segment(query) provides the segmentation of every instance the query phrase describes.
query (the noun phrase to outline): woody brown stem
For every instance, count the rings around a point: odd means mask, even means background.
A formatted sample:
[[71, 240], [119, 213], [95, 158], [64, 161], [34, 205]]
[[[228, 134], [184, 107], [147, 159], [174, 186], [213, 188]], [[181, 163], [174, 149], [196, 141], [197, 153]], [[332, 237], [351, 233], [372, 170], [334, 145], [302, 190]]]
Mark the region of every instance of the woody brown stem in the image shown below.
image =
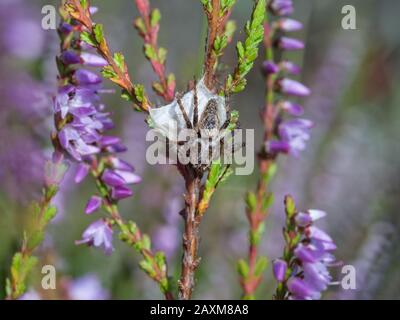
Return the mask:
[[195, 283], [195, 272], [200, 260], [197, 256], [199, 241], [199, 227], [201, 219], [201, 215], [198, 214], [197, 209], [199, 201], [199, 195], [201, 183], [201, 178], [194, 172], [190, 168], [186, 168], [185, 180], [186, 182], [186, 188], [185, 201], [186, 207], [183, 214], [184, 221], [183, 248], [182, 269], [179, 284], [179, 297], [183, 300], [189, 300], [191, 298]]
[[218, 34], [221, 30], [220, 23], [220, 0], [212, 0], [212, 11], [207, 13], [208, 25], [209, 33], [208, 31], [207, 47], [206, 51], [205, 68], [205, 83], [208, 88], [213, 88], [214, 78], [214, 68], [217, 60], [217, 56], [213, 53], [214, 43], [216, 38]]

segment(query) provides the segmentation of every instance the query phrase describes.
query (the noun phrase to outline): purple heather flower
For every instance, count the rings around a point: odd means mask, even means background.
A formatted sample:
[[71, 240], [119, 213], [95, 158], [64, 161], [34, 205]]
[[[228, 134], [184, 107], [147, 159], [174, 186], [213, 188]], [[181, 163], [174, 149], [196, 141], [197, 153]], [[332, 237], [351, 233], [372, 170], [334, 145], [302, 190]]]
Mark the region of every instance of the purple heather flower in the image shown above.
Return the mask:
[[126, 182], [123, 177], [122, 177], [113, 171], [114, 170], [107, 169], [103, 172], [102, 176], [102, 180], [108, 185], [113, 187], [118, 186], [124, 185]]
[[[60, 60], [65, 66], [74, 65], [71, 69], [71, 74], [66, 75], [67, 84], [59, 88], [58, 93], [54, 100], [54, 109], [57, 131], [57, 136], [59, 144], [63, 151], [80, 164], [75, 175], [75, 180], [78, 184], [86, 177], [94, 163], [103, 163], [101, 179], [109, 188], [110, 195], [113, 199], [118, 200], [131, 196], [132, 192], [126, 185], [140, 182], [140, 177], [133, 173], [133, 167], [116, 157], [115, 153], [126, 151], [126, 147], [121, 142], [119, 137], [107, 135], [106, 132], [115, 127], [109, 112], [105, 112], [105, 106], [101, 103], [100, 93], [106, 93], [110, 91], [102, 89], [102, 78], [93, 71], [81, 68], [81, 65], [92, 67], [103, 67], [107, 65], [107, 61], [102, 57], [94, 53], [83, 51], [85, 47], [81, 45], [80, 50], [66, 50], [61, 53]], [[94, 195], [86, 205], [85, 212], [89, 214], [101, 207], [102, 198]], [[60, 28], [60, 32], [69, 32], [70, 26], [63, 23]], [[94, 228], [88, 227], [88, 232]]]
[[273, 272], [275, 279], [279, 282], [280, 282], [284, 281], [287, 269], [287, 264], [284, 260], [278, 259], [276, 259], [273, 263]]
[[92, 6], [90, 6], [89, 9], [90, 14], [93, 15], [98, 12], [98, 7]]
[[80, 57], [82, 60], [84, 65], [95, 67], [103, 67], [108, 65], [107, 61], [103, 58], [98, 55], [90, 53], [84, 52], [83, 51], [80, 55]]
[[283, 61], [280, 63], [280, 67], [282, 70], [294, 75], [296, 75], [300, 74], [301, 70], [301, 68], [297, 65], [292, 62], [288, 61]]
[[133, 165], [132, 167], [128, 162], [127, 162], [116, 157], [112, 157], [110, 161], [115, 169], [127, 171], [134, 171]]
[[65, 64], [70, 65], [77, 64], [81, 64], [92, 67], [103, 67], [109, 64], [107, 62], [104, 58], [96, 54], [86, 52], [78, 53], [74, 51], [70, 50], [67, 51], [63, 52], [61, 55], [61, 59]]
[[309, 225], [313, 222], [317, 220], [326, 216], [326, 212], [319, 210], [318, 210], [311, 209], [306, 212], [299, 212], [296, 216], [296, 224], [302, 227], [305, 227]]
[[113, 187], [112, 190], [111, 195], [113, 199], [119, 200], [132, 196], [133, 192], [132, 191], [129, 187], [123, 186], [115, 186], [117, 187]]
[[301, 279], [296, 277], [293, 277], [288, 280], [287, 286], [289, 291], [292, 295], [291, 298], [295, 300], [302, 300], [319, 299], [321, 294], [308, 284], [308, 283]]
[[304, 43], [301, 41], [297, 39], [286, 37], [280, 37], [276, 43], [277, 47], [281, 49], [291, 51], [295, 50], [299, 50], [304, 49]]
[[279, 70], [279, 68], [274, 62], [270, 61], [264, 61], [262, 65], [262, 70], [264, 75], [267, 75], [277, 73]]
[[102, 82], [102, 78], [97, 74], [88, 70], [82, 69], [78, 69], [75, 73], [75, 77], [77, 81], [78, 85], [83, 85], [81, 86], [90, 85], [97, 85], [101, 83]]
[[80, 55], [73, 51], [66, 51], [62, 53], [60, 59], [61, 57], [62, 62], [68, 65], [74, 64], [78, 64], [82, 62]]
[[296, 103], [295, 103], [288, 101], [284, 101], [280, 103], [281, 108], [286, 112], [291, 115], [295, 116], [299, 116], [303, 114], [304, 112], [304, 110], [302, 106]]
[[287, 32], [291, 32], [300, 30], [303, 28], [303, 24], [300, 22], [296, 20], [288, 18], [284, 18], [280, 20], [279, 19], [278, 24], [279, 28], [283, 31]]
[[120, 170], [116, 169], [115, 172], [117, 174], [123, 178], [126, 184], [136, 184], [141, 182], [141, 178], [137, 175], [130, 171]]
[[301, 97], [307, 96], [310, 94], [310, 90], [305, 86], [299, 82], [296, 81], [291, 79], [284, 78], [284, 79], [279, 80], [278, 84], [281, 92], [284, 94]]
[[[293, 253], [295, 257], [292, 274], [287, 282], [287, 288], [290, 294], [289, 299], [319, 299], [322, 291], [325, 291], [332, 280], [328, 267], [333, 265], [335, 258], [331, 253], [337, 248], [331, 237], [326, 233], [313, 225], [314, 221], [318, 220], [326, 215], [325, 211], [311, 209], [305, 212], [298, 212], [295, 216], [295, 222], [297, 231], [301, 237], [300, 243], [294, 248]], [[274, 266], [274, 275], [275, 273], [275, 264]]]
[[100, 140], [100, 145], [104, 147], [112, 145], [119, 144], [121, 140], [119, 137], [113, 136], [102, 136]]
[[32, 289], [29, 290], [18, 298], [18, 300], [41, 300], [41, 298], [37, 291], [36, 291]]
[[304, 263], [312, 263], [316, 262], [323, 256], [324, 252], [324, 251], [319, 249], [316, 247], [312, 245], [307, 245], [299, 244], [294, 251], [295, 256], [299, 259]]
[[103, 288], [99, 280], [96, 275], [92, 274], [88, 274], [84, 276], [72, 281], [68, 285], [68, 294], [70, 299], [75, 300], [105, 300], [109, 298], [109, 292]]
[[311, 287], [320, 292], [325, 291], [332, 280], [332, 278], [329, 272], [325, 263], [318, 262], [320, 263], [303, 263], [304, 277], [304, 281], [310, 285]]
[[296, 156], [298, 156], [300, 152], [304, 150], [306, 146], [306, 141], [308, 141], [310, 137], [309, 129], [310, 130], [314, 124], [310, 120], [304, 119], [295, 119], [289, 120], [284, 122], [279, 125], [279, 135], [282, 141], [288, 143], [289, 147], [288, 152]]
[[90, 166], [84, 163], [80, 163], [77, 168], [74, 179], [75, 183], [79, 183], [83, 181], [89, 172]]
[[289, 153], [290, 149], [290, 146], [288, 142], [284, 141], [275, 140], [271, 140], [266, 142], [265, 147], [268, 153], [276, 154], [279, 153]]
[[294, 10], [292, 1], [290, 0], [272, 0], [269, 5], [269, 7], [273, 14], [280, 16], [283, 16], [292, 14]]
[[98, 196], [92, 196], [88, 201], [87, 206], [86, 204], [85, 212], [86, 214], [90, 214], [97, 210], [101, 206], [102, 202], [102, 198]]
[[101, 219], [96, 221], [89, 225], [82, 235], [82, 239], [77, 241], [76, 240], [76, 244], [86, 244], [90, 246], [102, 247], [104, 251], [107, 255], [111, 254], [114, 249], [112, 243], [112, 239], [113, 231], [109, 224], [105, 220]]
[[72, 32], [73, 31], [73, 27], [72, 25], [65, 22], [62, 22], [59, 28], [59, 31], [65, 34], [68, 34]]

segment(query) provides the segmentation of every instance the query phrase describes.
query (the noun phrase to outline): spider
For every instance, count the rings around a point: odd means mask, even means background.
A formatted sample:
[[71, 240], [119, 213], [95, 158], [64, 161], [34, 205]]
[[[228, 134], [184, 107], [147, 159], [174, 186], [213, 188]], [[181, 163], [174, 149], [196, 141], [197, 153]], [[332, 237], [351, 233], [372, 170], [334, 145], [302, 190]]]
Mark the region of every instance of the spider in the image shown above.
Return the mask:
[[221, 121], [218, 110], [219, 106], [216, 98], [210, 98], [207, 103], [200, 117], [199, 116], [199, 105], [196, 80], [194, 81], [193, 106], [193, 118], [191, 122], [181, 100], [182, 96], [177, 96], [177, 103], [181, 112], [187, 129], [189, 134], [186, 140], [177, 141], [178, 148], [178, 152], [189, 158], [190, 165], [198, 172], [203, 172], [208, 170], [213, 160], [218, 159], [225, 149], [224, 139], [227, 134], [227, 129], [231, 122], [231, 115], [227, 97], [225, 103], [226, 121]]

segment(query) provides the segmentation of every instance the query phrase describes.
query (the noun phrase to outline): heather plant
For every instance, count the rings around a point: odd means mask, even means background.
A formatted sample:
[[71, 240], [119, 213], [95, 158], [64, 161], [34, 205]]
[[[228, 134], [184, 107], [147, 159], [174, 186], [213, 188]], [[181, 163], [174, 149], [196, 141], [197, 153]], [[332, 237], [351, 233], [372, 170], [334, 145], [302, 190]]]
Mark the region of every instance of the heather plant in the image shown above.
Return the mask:
[[[85, 214], [95, 216], [76, 244], [101, 248], [106, 255], [112, 255], [114, 248], [114, 234], [141, 256], [140, 267], [157, 285], [166, 299], [191, 299], [196, 286], [196, 271], [200, 264], [200, 227], [216, 191], [233, 172], [231, 163], [224, 163], [226, 147], [229, 153], [241, 152], [244, 144], [236, 142], [235, 131], [240, 129], [239, 114], [229, 106], [235, 103], [235, 95], [246, 90], [247, 78], [258, 57], [260, 44], [264, 42], [265, 60], [262, 64], [262, 71], [265, 78], [265, 101], [261, 116], [264, 129], [263, 141], [258, 156], [258, 183], [255, 191], [246, 194], [246, 214], [250, 225], [248, 261], [242, 259], [237, 263], [244, 299], [253, 299], [268, 265], [266, 256], [259, 252], [259, 246], [265, 227], [265, 220], [275, 199], [269, 186], [277, 171], [277, 157], [281, 154], [299, 155], [310, 138], [311, 120], [300, 118], [304, 109], [290, 98], [310, 95], [310, 89], [288, 76], [300, 74], [300, 68], [290, 61], [284, 59], [284, 52], [304, 49], [303, 42], [285, 35], [302, 29], [301, 23], [289, 17], [293, 12], [292, 0], [256, 0], [249, 18], [244, 27], [244, 39], [236, 43], [236, 66], [220, 67], [224, 52], [233, 41], [236, 24], [230, 17], [236, 0], [200, 0], [207, 23], [207, 38], [201, 77], [188, 81], [186, 93], [177, 91], [175, 74], [167, 72], [167, 50], [158, 43], [161, 13], [146, 0], [134, 0], [139, 15], [134, 21], [134, 27], [143, 41], [143, 52], [157, 79], [150, 85], [160, 102], [153, 102], [144, 85], [136, 82], [123, 54], [111, 50], [104, 26], [95, 22], [96, 8], [91, 5], [89, 0], [62, 0], [59, 12], [61, 21], [57, 30], [60, 44], [57, 58], [57, 92], [53, 100], [52, 159], [46, 162], [42, 198], [32, 204], [31, 215], [32, 221], [24, 234], [21, 248], [13, 257], [5, 291], [9, 299], [28, 298], [35, 293], [27, 287], [28, 277], [37, 260], [34, 253], [43, 242], [47, 226], [56, 214], [57, 209], [52, 203], [65, 173], [71, 167], [75, 167], [74, 181], [78, 183], [90, 178], [94, 190], [84, 210]], [[183, 208], [178, 212], [183, 218], [181, 270], [178, 280], [170, 276], [165, 252], [154, 250], [152, 240], [133, 220], [125, 219], [121, 211], [120, 201], [134, 196], [131, 185], [147, 183], [135, 173], [134, 165], [122, 159], [121, 155], [127, 150], [120, 137], [108, 133], [115, 127], [111, 106], [105, 106], [103, 95], [116, 93], [103, 88], [103, 78], [109, 80], [117, 86], [122, 99], [128, 101], [134, 112], [144, 113], [148, 125], [167, 146], [165, 157], [177, 155], [179, 160], [175, 166], [184, 183]], [[324, 216], [325, 212], [318, 210], [298, 211], [290, 195], [285, 198], [286, 223], [283, 231], [284, 253], [271, 263], [277, 286], [273, 299], [319, 299], [332, 280], [327, 267], [335, 263], [332, 252], [336, 247], [331, 237], [315, 226], [314, 221]], [[166, 227], [174, 235], [180, 232], [172, 219]], [[97, 288], [102, 297], [107, 297], [95, 280], [89, 278], [90, 285]], [[182, 139], [180, 133], [188, 131], [189, 135]], [[186, 156], [189, 162], [184, 162], [180, 156]], [[208, 155], [210, 162], [203, 161]]]

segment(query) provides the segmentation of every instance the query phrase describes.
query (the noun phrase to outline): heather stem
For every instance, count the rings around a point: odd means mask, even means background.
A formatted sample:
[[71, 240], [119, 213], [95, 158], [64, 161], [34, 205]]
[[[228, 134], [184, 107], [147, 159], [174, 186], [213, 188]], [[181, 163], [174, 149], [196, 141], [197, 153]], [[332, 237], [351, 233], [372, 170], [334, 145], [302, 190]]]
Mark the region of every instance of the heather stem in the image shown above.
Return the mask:
[[205, 63], [205, 83], [208, 88], [213, 88], [214, 78], [214, 74], [217, 57], [213, 52], [214, 47], [214, 43], [217, 36], [221, 29], [220, 26], [220, 0], [212, 0], [212, 12], [205, 11], [207, 12], [208, 25], [209, 31], [208, 35], [206, 56]]
[[141, 16], [135, 20], [134, 25], [137, 30], [144, 41], [144, 53], [146, 57], [150, 62], [154, 71], [159, 79], [159, 82], [153, 82], [153, 90], [167, 102], [171, 102], [174, 98], [175, 94], [175, 78], [173, 74], [166, 75], [165, 69], [165, 65], [167, 50], [158, 46], [158, 38], [160, 13], [158, 9], [151, 10], [150, 3], [148, 0], [135, 0], [136, 6]]
[[44, 234], [47, 227], [50, 222], [56, 215], [56, 208], [50, 204], [59, 190], [59, 185], [68, 167], [63, 162], [63, 157], [61, 156], [54, 160], [46, 164], [46, 168], [51, 171], [46, 173], [46, 181], [41, 200], [32, 206], [32, 225], [25, 233], [21, 248], [13, 257], [9, 279], [7, 279], [6, 288], [7, 299], [18, 299], [26, 290], [26, 280], [31, 270], [38, 260], [33, 255], [34, 251], [41, 245], [44, 239]]
[[[258, 154], [258, 165], [260, 178], [259, 178], [254, 196], [255, 202], [252, 208], [248, 206], [246, 213], [250, 227], [249, 234], [250, 242], [248, 252], [248, 272], [246, 276], [242, 276], [240, 281], [242, 286], [244, 299], [254, 299], [256, 291], [262, 279], [261, 274], [257, 274], [256, 269], [256, 265], [259, 260], [258, 255], [258, 244], [263, 233], [263, 227], [261, 227], [269, 212], [269, 207], [272, 203], [272, 193], [268, 193], [268, 184], [275, 170], [275, 156], [270, 155], [266, 152], [265, 147], [266, 142], [273, 138], [275, 119], [274, 94], [274, 75], [270, 74], [266, 78], [265, 88], [266, 87], [264, 108], [261, 114], [262, 120], [264, 127], [264, 136], [262, 145]], [[264, 25], [264, 37], [265, 55], [267, 60], [273, 61], [272, 37], [273, 37], [268, 20]], [[253, 240], [256, 237], [258, 241]], [[269, 201], [268, 205], [264, 204]]]
[[185, 300], [191, 299], [192, 294], [195, 284], [195, 271], [200, 261], [197, 255], [199, 240], [199, 227], [201, 219], [201, 215], [198, 214], [198, 207], [201, 182], [201, 178], [192, 170], [186, 167], [186, 173], [185, 177], [186, 185], [185, 203], [186, 205], [183, 215], [184, 220], [183, 249], [182, 265], [181, 276], [179, 282], [179, 295], [180, 299]]

